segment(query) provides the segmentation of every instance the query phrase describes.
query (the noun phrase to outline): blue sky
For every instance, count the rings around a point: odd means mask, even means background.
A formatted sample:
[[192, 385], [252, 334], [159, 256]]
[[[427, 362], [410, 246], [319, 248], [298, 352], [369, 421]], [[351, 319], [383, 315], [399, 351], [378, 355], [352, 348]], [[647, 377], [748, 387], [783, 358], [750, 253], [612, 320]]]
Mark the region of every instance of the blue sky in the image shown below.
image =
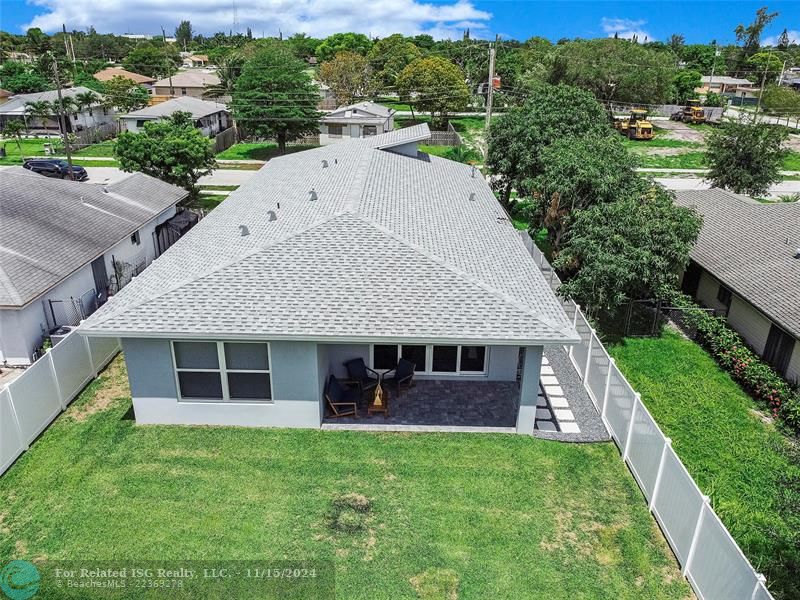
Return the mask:
[[[470, 28], [475, 37], [493, 38], [495, 34], [522, 39], [537, 35], [556, 40], [562, 37], [604, 37], [618, 30], [621, 35], [646, 34], [652, 39], [667, 39], [671, 33], [682, 33], [689, 42], [708, 42], [714, 39], [721, 43], [733, 43], [733, 30], [738, 23], [749, 23], [764, 1], [687, 1], [643, 0], [592, 2], [577, 0], [526, 1], [516, 0], [295, 0], [237, 0], [237, 9], [241, 31], [250, 25], [255, 35], [276, 35], [279, 28], [285, 33], [304, 31], [320, 37], [332, 32], [353, 30], [380, 36], [397, 31], [408, 34], [427, 32], [437, 37], [458, 37], [465, 26]], [[232, 26], [232, 0], [127, 0], [116, 2], [89, 0], [0, 0], [0, 28], [18, 33], [31, 23], [49, 31], [59, 30], [63, 21], [69, 29], [81, 29], [93, 25], [97, 30], [118, 33], [159, 33], [161, 25], [171, 32], [180, 19], [189, 19], [198, 32], [228, 31]], [[776, 36], [786, 27], [800, 38], [800, 2], [782, 0], [768, 3], [770, 10], [781, 14], [765, 33], [767, 38]]]

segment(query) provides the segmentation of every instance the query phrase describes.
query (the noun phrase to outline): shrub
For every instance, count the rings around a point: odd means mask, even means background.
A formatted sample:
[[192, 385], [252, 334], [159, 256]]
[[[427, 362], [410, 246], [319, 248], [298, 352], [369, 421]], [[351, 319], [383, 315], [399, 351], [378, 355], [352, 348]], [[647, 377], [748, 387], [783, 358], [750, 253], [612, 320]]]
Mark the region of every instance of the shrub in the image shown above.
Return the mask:
[[699, 309], [698, 305], [686, 295], [676, 292], [670, 300], [675, 307], [686, 309], [683, 313], [684, 323], [691, 329], [696, 330], [696, 339], [737, 382], [757, 401], [769, 409], [773, 417], [782, 420], [787, 426], [795, 431], [800, 431], [800, 389], [794, 388], [757, 355], [744, 341], [741, 336], [729, 327], [724, 318], [710, 315], [705, 311]]

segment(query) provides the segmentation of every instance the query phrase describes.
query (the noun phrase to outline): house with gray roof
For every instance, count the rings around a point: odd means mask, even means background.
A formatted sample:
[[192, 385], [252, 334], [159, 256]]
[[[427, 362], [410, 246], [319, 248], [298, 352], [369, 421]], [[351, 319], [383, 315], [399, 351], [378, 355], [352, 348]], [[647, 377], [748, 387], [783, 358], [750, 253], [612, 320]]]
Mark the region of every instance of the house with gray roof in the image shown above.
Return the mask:
[[[45, 101], [52, 104], [58, 100], [58, 93], [55, 89], [42, 92], [12, 95], [4, 102], [0, 104], [0, 131], [10, 120], [19, 120], [23, 122], [28, 130], [60, 131], [58, 118], [55, 112], [49, 117], [32, 116], [26, 108], [29, 103]], [[102, 95], [85, 87], [77, 86], [72, 88], [66, 88], [62, 90], [62, 97], [74, 99], [81, 94], [93, 93], [96, 98], [96, 102], [90, 106], [83, 106], [79, 109], [65, 114], [65, 125], [68, 132], [74, 132], [105, 124], [114, 122], [115, 116], [114, 110], [102, 105]]]
[[203, 100], [189, 96], [185, 96], [165, 101], [121, 116], [120, 119], [126, 130], [136, 133], [143, 129], [145, 123], [166, 118], [177, 112], [187, 112], [191, 114], [197, 128], [201, 130], [203, 134], [210, 137], [216, 135], [229, 127], [230, 121], [229, 112], [225, 104]]
[[176, 237], [170, 223], [176, 216], [176, 205], [188, 195], [185, 190], [140, 173], [131, 174], [117, 182], [103, 186], [44, 177], [18, 167], [0, 170], [0, 365], [29, 365], [50, 331], [61, 326], [76, 325], [165, 250]]
[[395, 110], [373, 102], [361, 102], [361, 103], [340, 107], [326, 114], [320, 121], [320, 145], [326, 145], [336, 143], [346, 139], [367, 137], [382, 134], [393, 130]]
[[173, 97], [190, 96], [196, 98], [201, 99], [209, 86], [214, 86], [220, 84], [220, 78], [214, 73], [209, 71], [194, 70], [190, 71], [180, 71], [169, 77], [156, 81], [153, 85], [153, 94], [156, 96], [166, 96]]
[[[138, 423], [319, 427], [331, 417], [323, 395], [331, 377], [347, 378], [343, 362], [358, 358], [377, 372], [391, 371], [402, 358], [415, 364], [414, 380], [439, 401], [445, 394], [450, 413], [428, 414], [423, 424], [451, 424], [468, 411], [480, 423], [523, 433], [533, 432], [544, 345], [565, 346], [580, 340], [575, 329], [480, 172], [469, 166], [418, 152], [415, 145], [431, 137], [426, 124], [274, 158], [168, 250], [143, 273], [84, 322], [78, 331], [86, 336], [121, 338]], [[403, 395], [389, 400], [402, 424]]]
[[678, 205], [695, 208], [702, 214], [704, 221], [702, 230], [691, 254], [691, 261], [683, 276], [682, 289], [702, 304], [725, 316], [730, 326], [741, 334], [747, 343], [779, 372], [792, 381], [800, 381], [800, 203], [762, 204], [749, 198], [718, 189], [676, 192]]

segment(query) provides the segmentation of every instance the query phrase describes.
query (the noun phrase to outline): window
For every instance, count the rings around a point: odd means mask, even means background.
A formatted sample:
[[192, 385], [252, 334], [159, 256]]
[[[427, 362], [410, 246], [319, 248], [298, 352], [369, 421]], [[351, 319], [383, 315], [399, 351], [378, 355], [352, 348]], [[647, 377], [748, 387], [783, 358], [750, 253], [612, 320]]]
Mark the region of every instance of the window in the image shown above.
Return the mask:
[[135, 245], [140, 245], [140, 234], [138, 230], [131, 235], [131, 243]]
[[420, 372], [427, 371], [427, 347], [424, 345], [401, 345], [401, 357], [415, 364], [415, 370]]
[[434, 372], [451, 373], [449, 372], [455, 373], [457, 370], [458, 346], [433, 346], [433, 354], [432, 371]]
[[398, 345], [374, 345], [373, 350], [373, 369], [384, 370], [393, 369], [397, 366], [398, 358]]
[[143, 128], [146, 122], [146, 120], [141, 119], [136, 121], [136, 125], [137, 129], [139, 129]]
[[341, 137], [343, 133], [343, 126], [340, 124], [328, 124], [327, 128], [328, 130], [328, 135], [331, 137]]
[[730, 308], [732, 297], [732, 293], [728, 288], [723, 285], [719, 285], [717, 296], [717, 300], [726, 307]]
[[187, 91], [185, 87], [182, 87], [181, 89], [181, 93], [182, 95], [186, 95], [187, 93]]
[[763, 355], [764, 360], [773, 367], [776, 371], [782, 375], [786, 374], [793, 350], [795, 339], [772, 323], [768, 336]]
[[462, 346], [460, 349], [461, 353], [460, 360], [460, 372], [468, 372], [483, 373], [485, 370], [485, 362], [486, 348], [483, 346]]
[[487, 348], [483, 346], [431, 345], [412, 344], [394, 345], [383, 345], [377, 344], [372, 347], [372, 368], [379, 370], [387, 370], [395, 368], [399, 359], [403, 358], [414, 363], [416, 373], [455, 374], [473, 375], [486, 373], [487, 367]]
[[373, 136], [377, 135], [377, 127], [374, 125], [367, 125], [363, 126], [363, 135], [364, 137]]
[[172, 346], [180, 400], [227, 401], [270, 401], [272, 397], [269, 346], [265, 343], [237, 342], [173, 341]]

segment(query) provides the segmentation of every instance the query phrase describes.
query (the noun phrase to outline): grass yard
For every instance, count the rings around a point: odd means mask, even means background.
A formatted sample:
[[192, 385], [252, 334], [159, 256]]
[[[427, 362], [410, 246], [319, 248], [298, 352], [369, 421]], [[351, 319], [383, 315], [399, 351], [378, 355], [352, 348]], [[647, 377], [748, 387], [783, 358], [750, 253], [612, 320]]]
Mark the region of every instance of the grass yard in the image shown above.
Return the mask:
[[206, 211], [212, 210], [228, 197], [228, 195], [220, 194], [199, 194], [193, 204]]
[[106, 157], [113, 158], [113, 151], [115, 142], [111, 140], [93, 144], [75, 152], [75, 156], [100, 157]]
[[691, 151], [680, 154], [674, 155], [657, 155], [639, 154], [640, 167], [661, 168], [690, 169], [704, 169], [708, 168], [705, 158], [707, 154], [703, 151]]
[[[216, 155], [217, 160], [261, 160], [266, 161], [279, 155], [277, 144], [265, 142], [263, 143], [238, 143]], [[286, 147], [286, 153], [288, 154], [318, 147], [317, 145], [295, 145]]]
[[23, 161], [23, 157], [28, 158], [36, 156], [44, 156], [44, 143], [51, 143], [55, 149], [59, 146], [60, 138], [24, 138], [20, 140], [20, 146], [17, 145], [17, 141], [12, 138], [1, 138], [0, 143], [6, 149], [6, 157], [0, 159], [0, 164], [5, 165], [21, 164]]
[[130, 402], [123, 361], [118, 357], [0, 480], [0, 556], [35, 559], [239, 559], [331, 561], [335, 568], [337, 598], [451, 600], [494, 598], [657, 598], [682, 599], [692, 596], [637, 487], [612, 444], [563, 444], [519, 436], [487, 434], [391, 434], [213, 427], [136, 426], [129, 416]]
[[771, 588], [780, 599], [800, 598], [800, 490], [800, 455], [796, 446], [793, 453], [785, 437], [753, 411], [756, 405], [702, 348], [674, 331], [666, 331], [662, 338], [630, 338], [611, 348], [611, 353], [667, 436], [672, 438], [674, 448], [702, 490], [710, 497], [715, 510], [756, 568], [765, 574]]
[[784, 170], [793, 171], [800, 171], [800, 152], [795, 151], [791, 151], [788, 155], [784, 160], [783, 166]]

